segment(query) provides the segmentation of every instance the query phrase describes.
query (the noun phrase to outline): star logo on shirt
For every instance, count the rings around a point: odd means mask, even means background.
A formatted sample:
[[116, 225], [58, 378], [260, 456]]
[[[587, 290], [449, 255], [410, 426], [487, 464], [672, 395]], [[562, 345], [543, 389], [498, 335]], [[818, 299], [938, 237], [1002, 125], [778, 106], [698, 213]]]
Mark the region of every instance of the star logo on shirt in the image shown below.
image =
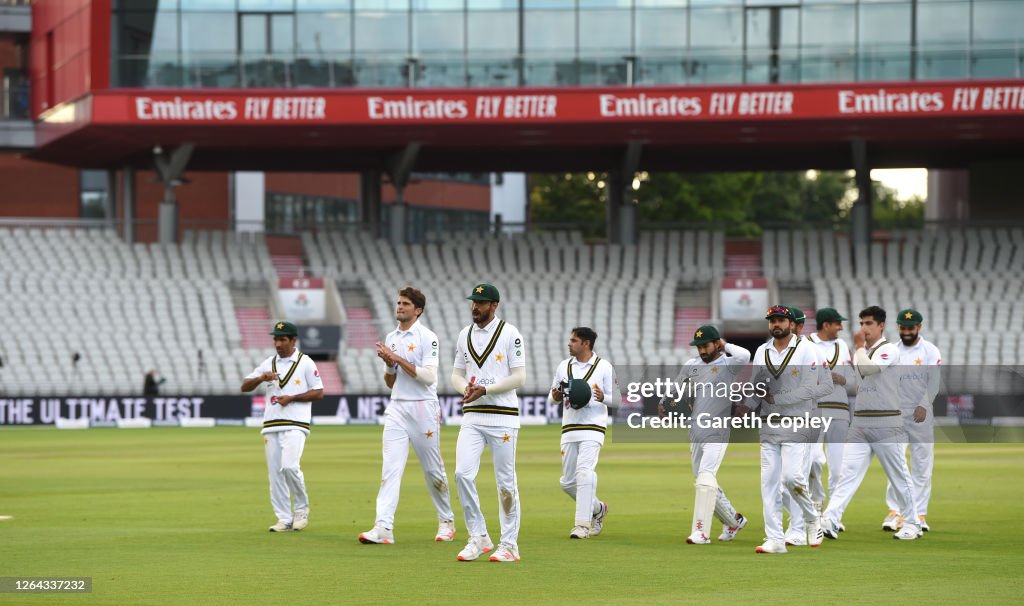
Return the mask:
[[907, 319], [909, 320], [913, 318], [913, 314], [910, 312], [908, 312], [904, 314], [905, 319]]
[[795, 377], [799, 376], [799, 369], [793, 369], [791, 370], [791, 374], [794, 378]]
[[433, 431], [428, 430], [425, 434], [427, 438], [432, 438], [433, 436]]
[[711, 371], [712, 374], [717, 374], [719, 371], [718, 367], [716, 366], [712, 366]]
[[915, 360], [915, 365], [922, 365], [922, 359], [918, 358], [916, 359]]
[[506, 432], [503, 436], [503, 443], [507, 443], [510, 442], [511, 436], [507, 433]]
[[407, 348], [409, 352], [414, 352], [415, 350], [415, 344], [413, 343], [409, 343], [411, 344], [408, 344]]
[[301, 385], [301, 381], [300, 379], [296, 379], [295, 382], [296, 385]]
[[499, 353], [498, 352], [495, 356], [495, 361], [497, 362], [501, 362], [504, 358], [503, 354]]

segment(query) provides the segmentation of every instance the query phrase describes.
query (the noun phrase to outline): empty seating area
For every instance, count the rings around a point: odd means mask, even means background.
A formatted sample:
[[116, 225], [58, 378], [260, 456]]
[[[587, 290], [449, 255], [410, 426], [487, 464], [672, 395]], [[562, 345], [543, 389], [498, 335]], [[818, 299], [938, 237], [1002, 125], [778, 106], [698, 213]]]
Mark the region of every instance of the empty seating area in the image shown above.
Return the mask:
[[[423, 322], [438, 334], [441, 342], [443, 378], [439, 387], [443, 394], [451, 391], [447, 380], [459, 331], [471, 322], [469, 302], [465, 298], [475, 283], [489, 281], [500, 289], [502, 300], [498, 315], [518, 327], [525, 338], [529, 370], [525, 393], [547, 392], [556, 364], [567, 356], [566, 346], [572, 326], [589, 325], [599, 333], [596, 351], [617, 365], [677, 363], [691, 355], [692, 349], [675, 347], [675, 295], [678, 284], [708, 284], [714, 275], [722, 276], [724, 241], [722, 233], [660, 232], [643, 234], [637, 247], [586, 244], [577, 232], [553, 232], [485, 237], [450, 238], [441, 244], [396, 246], [361, 233], [339, 238], [323, 232], [303, 236], [310, 266], [341, 282], [359, 281], [370, 294], [380, 337], [394, 328], [394, 303], [401, 286], [416, 285], [428, 296]], [[347, 348], [341, 363], [348, 393], [383, 391], [382, 366], [372, 349]]]
[[[891, 319], [887, 327], [888, 338], [897, 339], [896, 311], [909, 307], [917, 308], [924, 315], [923, 333], [942, 350], [944, 365], [1016, 365], [1024, 355], [1024, 229], [947, 229], [938, 231], [924, 230], [893, 233], [890, 240], [853, 251], [854, 264], [825, 266], [822, 273], [808, 275], [818, 307], [833, 306], [850, 318], [851, 329], [856, 328], [856, 313], [870, 305], [879, 305], [886, 309]], [[805, 234], [806, 241], [823, 243], [829, 239], [823, 234]], [[842, 257], [825, 256], [832, 261]]]
[[0, 282], [5, 294], [0, 300], [0, 315], [8, 324], [8, 336], [0, 341], [0, 354], [5, 362], [0, 371], [4, 395], [140, 395], [146, 371], [153, 367], [168, 380], [160, 389], [163, 394], [237, 393], [239, 381], [267, 354], [266, 349], [243, 350], [228, 284], [264, 279], [266, 248], [258, 239], [213, 232], [188, 233], [182, 245], [125, 244], [113, 231], [92, 229], [0, 229]]

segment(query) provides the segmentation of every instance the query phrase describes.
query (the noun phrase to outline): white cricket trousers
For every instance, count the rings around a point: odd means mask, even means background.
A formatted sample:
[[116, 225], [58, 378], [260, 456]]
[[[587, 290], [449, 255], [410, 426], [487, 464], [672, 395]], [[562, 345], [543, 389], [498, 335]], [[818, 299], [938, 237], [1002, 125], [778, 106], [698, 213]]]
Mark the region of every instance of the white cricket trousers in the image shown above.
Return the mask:
[[818, 515], [811, 500], [807, 482], [808, 456], [810, 447], [816, 438], [812, 435], [806, 441], [794, 442], [791, 437], [783, 438], [762, 433], [760, 446], [761, 452], [761, 486], [765, 524], [765, 533], [768, 539], [782, 542], [784, 538], [782, 522], [783, 489], [796, 505], [805, 522], [812, 522]]
[[[848, 418], [837, 417], [832, 417], [832, 422], [828, 430], [820, 432], [824, 443], [825, 457], [828, 467], [828, 495], [832, 495], [837, 487], [842, 467], [844, 451], [848, 436], [850, 422]], [[820, 470], [817, 474], [820, 479]], [[819, 502], [825, 500], [818, 498]], [[811, 463], [817, 464], [817, 461]]]
[[286, 524], [293, 523], [293, 506], [295, 512], [308, 512], [309, 502], [300, 463], [307, 435], [297, 428], [280, 431], [263, 434], [270, 486], [271, 503], [279, 521]]
[[[695, 480], [702, 471], [715, 476], [717, 484], [717, 474], [726, 453], [728, 443], [724, 441], [711, 443], [691, 442], [690, 447], [693, 473]], [[715, 507], [715, 515], [727, 528], [736, 525], [736, 511], [719, 484]]]
[[497, 485], [501, 531], [500, 542], [516, 547], [520, 527], [520, 503], [515, 466], [518, 428], [472, 425], [460, 426], [456, 449], [456, 469], [455, 474], [459, 499], [462, 504], [467, 529], [470, 536], [488, 535], [485, 519], [482, 512], [475, 480], [479, 471], [481, 457], [485, 448], [490, 446]]
[[[923, 434], [919, 431], [908, 431], [911, 440], [909, 445], [910, 465], [910, 471], [913, 487], [913, 496], [915, 503], [917, 514], [926, 517], [931, 494], [934, 459], [934, 434], [929, 435], [933, 429], [922, 422], [922, 425], [928, 427]], [[897, 494], [891, 482], [887, 482], [886, 501], [890, 510], [899, 512]]]
[[454, 521], [448, 482], [440, 447], [441, 428], [439, 403], [435, 400], [425, 401], [392, 400], [386, 410], [382, 439], [383, 462], [382, 467], [382, 478], [376, 504], [376, 523], [388, 529], [394, 528], [394, 517], [399, 501], [402, 477], [408, 460], [410, 443], [420, 463], [430, 496], [437, 511], [439, 521]]
[[907, 436], [904, 428], [874, 428], [852, 427], [849, 432], [849, 441], [844, 449], [842, 470], [835, 492], [830, 496], [829, 503], [823, 517], [835, 524], [841, 523], [842, 516], [867, 473], [872, 457], [877, 456], [887, 477], [896, 490], [897, 505], [894, 509], [902, 514], [904, 520], [916, 521], [916, 508], [913, 496], [912, 482], [906, 461], [905, 454]]
[[561, 443], [562, 463], [562, 475], [560, 479], [561, 489], [576, 501], [575, 524], [590, 527], [593, 518], [600, 510], [600, 504], [596, 494], [598, 477], [596, 471], [601, 445], [598, 441], [591, 440]]

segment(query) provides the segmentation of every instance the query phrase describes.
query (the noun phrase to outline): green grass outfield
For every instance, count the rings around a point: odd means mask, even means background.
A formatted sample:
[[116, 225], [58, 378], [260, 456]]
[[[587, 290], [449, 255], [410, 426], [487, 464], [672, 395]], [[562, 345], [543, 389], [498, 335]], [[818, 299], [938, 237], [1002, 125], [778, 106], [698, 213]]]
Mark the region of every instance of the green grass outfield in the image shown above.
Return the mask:
[[[355, 536], [373, 525], [380, 468], [380, 427], [318, 427], [307, 443], [303, 466], [312, 502], [310, 527], [302, 533], [270, 534], [265, 529], [273, 522], [262, 442], [257, 430], [244, 428], [58, 431], [51, 429], [0, 430], [0, 514], [14, 517], [0, 523], [0, 576], [92, 576], [92, 594], [0, 594], [0, 604], [251, 604], [426, 603], [518, 604], [835, 603], [1020, 603], [1024, 580], [1024, 444], [941, 444], [937, 447], [930, 533], [916, 542], [898, 542], [882, 530], [884, 478], [876, 461], [847, 513], [843, 537], [818, 549], [796, 548], [781, 557], [753, 553], [763, 534], [756, 444], [732, 445], [719, 478], [736, 507], [752, 520], [734, 543], [686, 546], [693, 503], [692, 477], [686, 444], [607, 444], [599, 462], [599, 496], [611, 505], [603, 535], [588, 541], [570, 541], [574, 504], [560, 491], [559, 435], [556, 427], [526, 427], [521, 432], [518, 466], [523, 513], [520, 564], [455, 561], [467, 535], [453, 488], [458, 530], [455, 543], [433, 543], [436, 519], [414, 454], [406, 473], [393, 546], [360, 546]], [[488, 452], [478, 482], [492, 539], [498, 539], [497, 496]], [[456, 428], [445, 428], [442, 438], [449, 479], [453, 478]]]

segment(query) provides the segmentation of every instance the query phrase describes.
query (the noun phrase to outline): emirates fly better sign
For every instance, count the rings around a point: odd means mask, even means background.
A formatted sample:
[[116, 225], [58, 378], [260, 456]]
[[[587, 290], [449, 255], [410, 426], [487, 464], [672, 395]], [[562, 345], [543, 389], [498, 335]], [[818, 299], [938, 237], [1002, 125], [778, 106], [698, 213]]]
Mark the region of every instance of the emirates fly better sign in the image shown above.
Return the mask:
[[364, 125], [397, 123], [463, 123], [467, 124], [508, 123], [567, 123], [703, 121], [724, 121], [956, 116], [961, 115], [1024, 115], [1024, 86], [1019, 82], [983, 82], [850, 85], [798, 85], [786, 87], [691, 87], [560, 89], [522, 89], [516, 92], [460, 89], [389, 92], [366, 90], [327, 90], [299, 95], [287, 90], [249, 94], [242, 91], [111, 91], [97, 93], [93, 100], [92, 122], [102, 124], [162, 124], [185, 123], [226, 124], [295, 124]]

